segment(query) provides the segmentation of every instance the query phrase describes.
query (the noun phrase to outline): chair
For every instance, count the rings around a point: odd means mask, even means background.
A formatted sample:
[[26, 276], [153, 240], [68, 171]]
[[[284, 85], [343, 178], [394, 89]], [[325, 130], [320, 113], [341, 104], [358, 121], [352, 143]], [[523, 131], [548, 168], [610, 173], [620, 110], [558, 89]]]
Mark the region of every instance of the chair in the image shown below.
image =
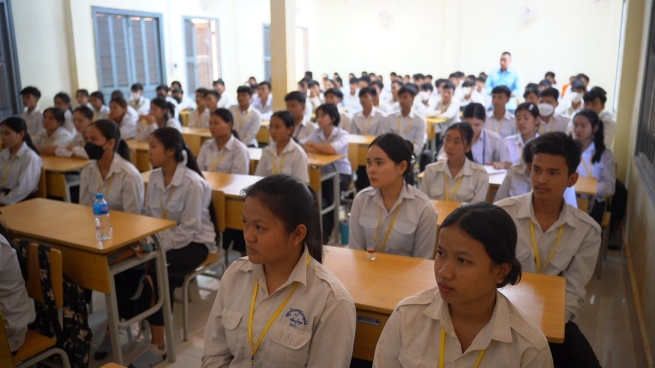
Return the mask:
[[609, 242], [609, 238], [611, 218], [611, 212], [605, 211], [601, 223], [602, 235], [600, 248], [595, 269], [595, 274], [597, 279], [601, 279], [603, 263], [606, 259]]
[[[64, 368], [70, 368], [70, 362], [66, 353], [62, 349], [55, 347], [56, 340], [45, 336], [30, 330], [27, 331], [24, 343], [19, 350], [16, 355], [12, 357], [9, 348], [7, 336], [3, 321], [0, 325], [0, 366], [5, 367], [29, 367], [54, 355], [60, 355]], [[41, 288], [39, 260], [38, 253], [38, 244], [29, 243], [28, 262], [28, 279], [26, 283], [26, 287], [30, 298], [40, 302], [45, 301]], [[63, 305], [63, 284], [62, 255], [60, 251], [55, 249], [50, 249], [50, 271], [55, 304], [59, 311], [61, 321], [61, 309]]]

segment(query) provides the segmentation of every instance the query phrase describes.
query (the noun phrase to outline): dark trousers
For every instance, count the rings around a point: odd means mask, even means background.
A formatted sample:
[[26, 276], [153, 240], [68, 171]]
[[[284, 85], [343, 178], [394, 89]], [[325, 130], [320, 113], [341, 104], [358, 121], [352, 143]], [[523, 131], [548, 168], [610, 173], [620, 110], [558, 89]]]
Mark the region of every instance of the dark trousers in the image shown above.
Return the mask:
[[[333, 180], [331, 179], [323, 182], [321, 187], [322, 197], [322, 203], [323, 207], [328, 207], [334, 202], [333, 187]], [[323, 234], [322, 243], [326, 244], [331, 234], [334, 227], [334, 214], [333, 210], [323, 216]], [[339, 193], [347, 191], [353, 176], [345, 174], [339, 174]]]
[[590, 368], [600, 368], [600, 364], [595, 354], [588, 341], [574, 322], [569, 321], [565, 326], [565, 340], [562, 344], [550, 343], [549, 344], [555, 368], [577, 368], [581, 367]]
[[243, 230], [231, 229], [226, 229], [223, 233], [223, 248], [227, 250], [232, 242], [233, 243], [232, 250], [240, 252], [246, 252], [245, 240]]
[[368, 176], [367, 177], [366, 167], [364, 166], [359, 166], [356, 171], [357, 177], [355, 182], [355, 186], [357, 191], [358, 192], [370, 186], [370, 182]]
[[611, 232], [615, 232], [620, 230], [620, 225], [623, 220], [625, 216], [627, 203], [627, 198], [628, 194], [627, 189], [623, 183], [616, 179], [615, 193], [612, 198], [611, 205], [609, 209], [612, 213], [611, 218], [611, 224], [610, 228]]
[[589, 214], [600, 226], [605, 210], [606, 206], [606, 202], [604, 201], [602, 202], [594, 201], [594, 203], [590, 211], [589, 210]]

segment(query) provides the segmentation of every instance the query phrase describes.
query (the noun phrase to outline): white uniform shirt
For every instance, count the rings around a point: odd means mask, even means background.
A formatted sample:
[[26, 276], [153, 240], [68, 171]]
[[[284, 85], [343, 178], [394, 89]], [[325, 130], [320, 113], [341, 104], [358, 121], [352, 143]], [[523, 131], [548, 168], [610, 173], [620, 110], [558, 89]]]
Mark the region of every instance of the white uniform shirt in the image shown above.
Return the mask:
[[306, 183], [309, 183], [307, 155], [302, 147], [292, 139], [291, 139], [284, 148], [279, 156], [277, 153], [277, 144], [272, 141], [263, 149], [262, 156], [257, 165], [254, 175], [259, 176], [269, 176], [275, 174], [285, 174], [293, 176]]
[[[513, 164], [517, 164], [522, 162], [522, 155], [524, 146], [526, 142], [524, 142], [521, 133], [511, 135], [504, 138], [504, 143], [506, 146], [509, 156], [509, 162]], [[540, 136], [537, 132], [536, 137]]]
[[401, 136], [405, 139], [411, 141], [414, 147], [414, 154], [418, 157], [425, 143], [426, 137], [426, 120], [412, 110], [407, 116], [403, 116], [401, 112], [392, 113], [385, 118], [380, 126], [378, 134], [393, 133], [399, 134]]
[[136, 100], [135, 99], [131, 99], [126, 103], [130, 106], [140, 115], [146, 115], [149, 113], [150, 107], [150, 103], [151, 103], [150, 99], [140, 96], [140, 98]]
[[376, 368], [422, 367], [438, 367], [441, 341], [441, 328], [445, 331], [444, 367], [474, 367], [481, 350], [486, 350], [479, 366], [537, 368], [553, 368], [552, 357], [546, 337], [536, 324], [500, 292], [496, 292], [496, 304], [490, 321], [477, 335], [466, 351], [462, 354], [462, 348], [454, 328], [448, 305], [440, 296], [438, 288], [432, 288], [405, 299], [400, 302], [388, 320], [377, 343], [373, 365]]
[[491, 104], [492, 100], [491, 96], [484, 91], [482, 92], [478, 92], [476, 88], [472, 93], [471, 98], [471, 102], [474, 102], [482, 104], [485, 108], [488, 108]]
[[356, 90], [354, 95], [350, 95], [350, 89], [345, 87], [342, 91], [344, 95], [343, 103], [345, 107], [347, 107], [352, 111], [358, 111], [362, 109], [359, 96], [359, 89]]
[[10, 152], [8, 147], [0, 151], [0, 189], [10, 189], [10, 193], [3, 195], [0, 191], [0, 203], [7, 205], [13, 204], [22, 201], [29, 195], [37, 190], [41, 174], [42, 164], [41, 157], [24, 142], [23, 142], [15, 155], [9, 160]]
[[308, 96], [306, 99], [304, 115], [305, 120], [311, 120], [313, 113], [313, 105]]
[[613, 114], [608, 111], [604, 111], [599, 114], [599, 116], [603, 124], [604, 142], [605, 146], [610, 149], [614, 148], [613, 147], [614, 139], [616, 133], [617, 125], [616, 121], [614, 119]]
[[476, 162], [483, 165], [489, 162], [511, 162], [507, 148], [502, 138], [498, 134], [482, 128], [479, 139], [473, 144], [471, 152], [475, 161]]
[[73, 114], [71, 110], [67, 110], [64, 112], [64, 116], [65, 120], [63, 126], [69, 133], [74, 134], [76, 131], [73, 121]]
[[[352, 175], [352, 167], [348, 158], [348, 132], [338, 127], [333, 127], [333, 128], [331, 133], [327, 140], [322, 129], [317, 129], [308, 137], [303, 141], [301, 141], [301, 145], [307, 142], [313, 142], [321, 144], [328, 144], [333, 147], [336, 155], [345, 155], [345, 157], [335, 162], [338, 174]], [[328, 165], [322, 168], [322, 172], [333, 172], [335, 168], [331, 165]]]
[[343, 112], [343, 108], [339, 108], [340, 115], [339, 128], [349, 133], [351, 130], [351, 120], [349, 115], [344, 110]]
[[188, 110], [192, 110], [196, 108], [196, 104], [193, 100], [186, 96], [183, 96], [181, 100], [178, 104], [177, 109], [180, 111]]
[[305, 118], [300, 124], [294, 126], [292, 137], [298, 142], [303, 142], [308, 137], [316, 130], [318, 129], [318, 126], [309, 119]]
[[546, 123], [540, 116], [539, 119], [540, 124], [538, 130], [539, 134], [544, 134], [550, 132], [566, 132], [568, 126], [571, 119], [563, 115], [558, 114], [554, 113]]
[[269, 93], [266, 101], [262, 101], [261, 98], [257, 98], [254, 102], [252, 106], [259, 112], [262, 120], [270, 120], [273, 113], [272, 104], [272, 97], [273, 97], [271, 93]]
[[[534, 249], [532, 242], [530, 222], [534, 223], [535, 239], [539, 250], [543, 273], [548, 275], [561, 276], [566, 279], [566, 307], [565, 322], [571, 320], [575, 321], [575, 316], [584, 302], [586, 292], [585, 287], [592, 277], [595, 267], [601, 240], [601, 228], [588, 214], [565, 204], [557, 221], [548, 229], [544, 233], [535, 217], [532, 202], [532, 192], [524, 195], [505, 199], [495, 203], [506, 211], [513, 219], [517, 228], [518, 238], [516, 253], [517, 258], [521, 264], [523, 272], [537, 272]], [[561, 225], [563, 229], [560, 243], [550, 263], [544, 267], [545, 263], [555, 246]]]
[[80, 196], [79, 203], [88, 206], [92, 206], [95, 200], [96, 193], [103, 193], [110, 209], [141, 215], [144, 201], [144, 182], [139, 172], [133, 164], [123, 158], [115, 152], [109, 171], [105, 179], [103, 180], [96, 160], [92, 160], [83, 167], [80, 176]]
[[[147, 141], [149, 136], [156, 130], [160, 127], [157, 123], [148, 124], [144, 121], [140, 121], [137, 126], [136, 139], [140, 141]], [[181, 126], [178, 120], [174, 118], [169, 118], [165, 123], [164, 127], [169, 127], [174, 128], [181, 131]]]
[[45, 129], [37, 135], [33, 140], [34, 145], [38, 148], [54, 146], [58, 146], [66, 143], [72, 139], [72, 134], [61, 125], [50, 137]]
[[205, 108], [201, 114], [198, 110], [194, 110], [189, 113], [188, 127], [196, 128], [205, 128], [205, 129], [209, 128], [210, 112], [209, 108]]
[[168, 212], [167, 219], [177, 222], [177, 227], [160, 232], [161, 241], [165, 250], [181, 249], [193, 242], [205, 244], [211, 252], [217, 252], [215, 226], [211, 221], [208, 207], [212, 199], [212, 189], [209, 183], [197, 173], [187, 168], [184, 162], [180, 162], [167, 188], [164, 183], [164, 175], [161, 169], [152, 170], [146, 194], [146, 204], [144, 210], [144, 214], [158, 218], [164, 218], [164, 213]]
[[515, 116], [508, 111], [506, 111], [503, 117], [499, 120], [496, 119], [492, 110], [487, 116], [484, 128], [488, 130], [496, 133], [503, 138], [513, 135], [518, 133]]
[[324, 266], [312, 259], [307, 267], [308, 250], [305, 250], [286, 282], [272, 293], [268, 292], [263, 265], [251, 264], [246, 256], [234, 262], [223, 275], [205, 330], [202, 367], [251, 367], [251, 348], [248, 342], [249, 317], [254, 285], [259, 284], [252, 325], [253, 341], [257, 342], [264, 328], [277, 309], [290, 294], [294, 283], [299, 285], [264, 337], [254, 359], [255, 367], [328, 367], [346, 368], [350, 366], [356, 328], [356, 312], [353, 300], [341, 282]]
[[257, 142], [256, 137], [261, 125], [261, 117], [258, 111], [254, 107], [250, 106], [244, 111], [242, 111], [237, 104], [229, 109], [234, 118], [234, 128], [237, 132], [241, 141], [248, 146], [252, 146], [257, 147]]
[[[81, 158], [88, 159], [88, 155], [85, 150], [84, 146], [86, 142], [83, 136], [79, 132], [75, 132], [77, 133], [67, 142], [63, 144], [58, 146], [55, 151], [55, 155], [61, 157], [72, 157], [74, 153], [76, 157]], [[67, 146], [72, 146], [72, 150], [68, 150]]]
[[[383, 199], [379, 190], [372, 187], [367, 188], [358, 193], [352, 205], [349, 223], [349, 248], [365, 250], [369, 247], [373, 247], [378, 252], [421, 258], [433, 259], [436, 239], [436, 228], [437, 214], [428, 196], [414, 187], [405, 183], [398, 199], [390, 211], [386, 210]], [[384, 249], [381, 248], [386, 233], [394, 216], [395, 220]], [[377, 245], [373, 240], [376, 233]], [[396, 215], [397, 210], [401, 211]]]
[[107, 105], [102, 105], [100, 109], [99, 110], [95, 110], [95, 108], [91, 107], [91, 110], [94, 112], [93, 121], [104, 119], [108, 119], [109, 111], [109, 107], [105, 106]]
[[236, 103], [236, 99], [232, 98], [229, 94], [225, 93], [223, 93], [220, 98], [217, 104], [217, 108], [223, 108], [227, 109], [232, 106]]
[[221, 151], [218, 150], [218, 145], [215, 139], [211, 139], [204, 142], [198, 155], [197, 162], [200, 170], [204, 171], [219, 172], [233, 174], [249, 175], [250, 159], [247, 146], [232, 135]]
[[27, 331], [27, 326], [31, 318], [32, 303], [28, 295], [17, 257], [16, 252], [4, 236], [0, 235], [0, 281], [0, 311], [2, 314], [9, 344], [9, 349], [13, 352], [18, 351], [24, 342]]
[[[486, 200], [489, 184], [489, 177], [484, 167], [465, 158], [465, 162], [459, 173], [453, 178], [446, 160], [440, 160], [435, 163], [427, 165], [424, 172], [424, 176], [420, 184], [419, 189], [429, 197], [434, 200], [446, 200], [446, 191], [445, 180], [448, 180], [449, 201], [469, 203], [484, 201]], [[461, 181], [458, 187], [458, 182], [461, 177]]]
[[[498, 189], [495, 196], [494, 201], [499, 201], [506, 198], [519, 196], [528, 193], [532, 191], [532, 187], [530, 175], [525, 172], [526, 168], [524, 163], [520, 163], [511, 166], [507, 171], [506, 175], [502, 183]], [[571, 206], [577, 209], [577, 199], [574, 187], [567, 187], [563, 195], [566, 203]]]
[[[452, 124], [460, 121], [459, 113], [460, 111], [460, 104], [453, 98], [449, 104], [445, 105], [441, 99], [435, 105], [433, 110], [427, 110], [427, 116], [433, 116], [439, 118], [444, 118], [448, 120], [442, 124], [444, 130]], [[442, 113], [442, 109], [446, 110]]]
[[350, 134], [377, 136], [379, 134], [380, 126], [386, 115], [380, 110], [373, 106], [369, 115], [365, 116], [363, 111], [359, 111], [353, 115], [350, 127], [351, 127]]
[[118, 124], [121, 132], [121, 139], [131, 139], [136, 137], [137, 133], [137, 125], [138, 115], [134, 109], [130, 110], [129, 108], [123, 116], [120, 123]]
[[589, 177], [595, 177], [598, 181], [596, 199], [601, 202], [606, 200], [610, 197], [614, 195], [616, 179], [616, 166], [614, 157], [611, 151], [607, 147], [603, 152], [599, 161], [592, 164], [592, 159], [595, 153], [595, 144], [592, 142], [588, 148], [583, 151], [580, 164], [577, 168], [577, 172], [580, 176]]
[[33, 112], [28, 112], [27, 108], [19, 115], [25, 121], [27, 128], [28, 133], [32, 139], [39, 133], [45, 130], [42, 123], [43, 117], [43, 113], [41, 109], [37, 106], [31, 111]]

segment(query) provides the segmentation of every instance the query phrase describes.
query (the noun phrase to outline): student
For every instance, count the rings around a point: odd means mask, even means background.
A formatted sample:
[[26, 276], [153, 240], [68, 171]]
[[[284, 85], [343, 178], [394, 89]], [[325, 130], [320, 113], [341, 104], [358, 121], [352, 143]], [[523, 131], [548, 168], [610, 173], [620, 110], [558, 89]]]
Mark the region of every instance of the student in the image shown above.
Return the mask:
[[163, 84], [162, 84], [156, 87], [156, 93], [157, 97], [159, 97], [163, 98], [168, 102], [172, 104], [175, 108], [173, 112], [174, 114], [173, 118], [179, 121], [179, 111], [180, 111], [178, 102], [171, 96], [169, 95], [170, 91], [170, 89], [167, 85]]
[[506, 86], [501, 85], [494, 88], [491, 92], [493, 109], [490, 113], [485, 122], [484, 127], [487, 130], [497, 134], [502, 138], [515, 134], [516, 134], [516, 123], [515, 116], [506, 109], [506, 107], [510, 99], [511, 93], [510, 89]]
[[304, 150], [292, 137], [294, 129], [294, 119], [290, 112], [286, 111], [278, 111], [271, 116], [269, 131], [271, 142], [263, 149], [262, 156], [253, 175], [260, 176], [268, 176], [276, 174], [284, 174], [293, 176], [308, 184], [309, 182], [307, 156]]
[[435, 226], [437, 219], [437, 214], [428, 196], [406, 182], [412, 174], [412, 161], [413, 145], [397, 134], [389, 133], [377, 137], [369, 147], [367, 157], [367, 174], [372, 186], [359, 192], [353, 201], [349, 222], [349, 248], [362, 250], [373, 249], [379, 252], [429, 259], [433, 258], [436, 237]]
[[509, 156], [509, 161], [512, 165], [520, 163], [524, 146], [529, 140], [534, 138], [539, 135], [538, 130], [540, 125], [539, 120], [539, 110], [536, 104], [528, 102], [526, 102], [519, 105], [515, 111], [516, 126], [519, 133], [506, 137], [504, 140]]
[[[352, 167], [348, 158], [348, 133], [339, 127], [340, 121], [340, 116], [336, 105], [330, 104], [323, 104], [317, 108], [316, 113], [319, 129], [315, 130], [310, 136], [300, 142], [307, 153], [314, 153], [332, 155], [342, 154], [345, 156], [334, 163], [339, 176], [339, 193], [347, 190], [352, 180]], [[332, 180], [322, 181], [322, 203], [324, 207], [330, 206], [334, 200], [334, 186]], [[332, 211], [323, 216], [323, 244], [327, 244], [334, 226], [334, 216]], [[322, 168], [322, 172], [332, 172], [336, 169], [331, 165]]]
[[483, 105], [486, 109], [491, 105], [492, 101], [492, 97], [488, 93], [486, 89], [486, 78], [481, 76], [476, 78], [475, 84], [475, 88], [473, 92], [472, 98], [473, 102], [479, 103]]
[[309, 95], [309, 102], [312, 106], [312, 112], [315, 113], [317, 108], [322, 104], [325, 103], [325, 99], [318, 82], [314, 80], [310, 80], [308, 83]]
[[224, 274], [205, 330], [202, 367], [253, 366], [294, 367], [312, 367], [325, 366], [346, 368], [350, 365], [355, 334], [356, 312], [352, 298], [341, 283], [322, 263], [323, 257], [320, 239], [319, 210], [316, 204], [316, 196], [310, 187], [296, 178], [284, 175], [276, 175], [262, 179], [246, 190], [243, 216], [244, 226], [243, 234], [248, 248], [248, 256], [235, 261]]
[[433, 103], [436, 104], [436, 102], [435, 98], [432, 98], [434, 88], [433, 87], [431, 83], [422, 83], [419, 87], [418, 101], [428, 107]]
[[71, 98], [66, 92], [60, 92], [55, 95], [54, 99], [54, 103], [55, 107], [61, 110], [64, 114], [64, 122], [63, 126], [69, 133], [74, 134], [75, 130], [73, 122], [72, 111]]
[[110, 102], [109, 107], [109, 114], [108, 118], [116, 123], [119, 127], [121, 131], [121, 137], [124, 139], [131, 139], [136, 137], [137, 133], [137, 121], [139, 117], [134, 109], [127, 105], [127, 103], [121, 96], [112, 98]]
[[551, 87], [555, 88], [559, 90], [560, 89], [556, 81], [555, 77], [555, 73], [551, 72], [553, 71], [549, 71], [545, 73], [544, 79], [549, 81], [551, 83]]
[[[221, 94], [215, 90], [208, 90], [205, 94], [205, 104], [209, 110], [209, 114], [218, 108], [219, 103], [221, 99]], [[229, 106], [225, 107], [220, 107], [223, 108], [229, 108]]]
[[445, 129], [452, 124], [459, 121], [460, 104], [458, 99], [454, 97], [455, 87], [450, 81], [447, 81], [442, 84], [441, 99], [436, 104], [433, 109], [427, 112], [427, 116], [431, 116], [437, 118], [446, 119], [446, 122], [439, 125]]
[[250, 103], [252, 96], [252, 91], [249, 87], [241, 86], [237, 88], [237, 98], [238, 104], [231, 107], [229, 109], [235, 120], [235, 129], [242, 142], [249, 147], [257, 147], [258, 143], [256, 137], [261, 125], [261, 117], [258, 110], [253, 107]]
[[473, 93], [474, 91], [475, 83], [476, 82], [467, 80], [462, 85], [462, 98], [460, 104], [460, 109], [465, 106], [472, 102], [476, 102], [481, 103], [484, 102], [475, 98]]
[[55, 107], [44, 110], [43, 117], [43, 126], [45, 130], [38, 134], [33, 141], [35, 146], [41, 154], [45, 154], [52, 147], [61, 145], [67, 143], [72, 138], [72, 134], [64, 128], [65, 119], [63, 111], [58, 108]]
[[550, 87], [541, 91], [539, 95], [539, 105], [538, 105], [540, 116], [540, 122], [539, 133], [542, 134], [550, 132], [566, 132], [570, 119], [567, 117], [554, 112], [558, 105], [559, 93], [555, 88]]
[[128, 105], [135, 109], [139, 115], [148, 115], [150, 108], [150, 99], [143, 96], [143, 85], [140, 83], [136, 83], [131, 86], [131, 95], [129, 100]]
[[359, 95], [360, 103], [363, 108], [362, 111], [359, 111], [354, 114], [352, 120], [350, 133], [355, 134], [364, 135], [377, 136], [380, 128], [380, 125], [385, 116], [383, 112], [382, 112], [373, 105], [373, 95], [377, 93], [375, 90], [369, 87], [359, 90]]
[[177, 107], [178, 111], [187, 111], [196, 109], [196, 104], [189, 97], [185, 96], [184, 91], [180, 86], [175, 88], [171, 89], [171, 95], [178, 105]]
[[593, 110], [585, 109], [577, 113], [574, 117], [573, 122], [574, 126], [573, 131], [573, 137], [581, 143], [582, 147], [582, 152], [581, 161], [577, 168], [578, 175], [585, 177], [596, 178], [598, 181], [596, 195], [590, 199], [588, 214], [600, 224], [605, 210], [605, 201], [614, 195], [616, 179], [615, 171], [616, 169], [614, 156], [610, 150], [604, 145], [604, 127], [602, 122], [596, 113]]
[[76, 134], [66, 143], [56, 147], [54, 153], [56, 156], [63, 157], [72, 157], [76, 158], [89, 159], [88, 155], [84, 147], [87, 141], [86, 131], [88, 127], [93, 121], [93, 110], [85, 105], [82, 105], [75, 109], [73, 115], [73, 120], [76, 130]]
[[20, 91], [25, 109], [20, 115], [27, 125], [27, 130], [30, 137], [34, 138], [36, 135], [44, 130], [42, 122], [43, 117], [41, 109], [38, 106], [38, 102], [41, 96], [40, 91], [35, 87], [29, 86], [24, 88]]
[[538, 85], [539, 90], [542, 91], [548, 88], [551, 88], [552, 86], [551, 82], [547, 79], [544, 79], [540, 81]]
[[189, 112], [188, 126], [194, 128], [205, 128], [205, 129], [209, 127], [209, 120], [211, 111], [207, 106], [205, 100], [205, 96], [208, 90], [204, 88], [198, 88], [195, 92], [195, 99], [197, 108]]
[[[233, 98], [228, 94], [225, 88], [225, 83], [221, 78], [213, 82], [213, 90], [218, 92], [218, 99], [216, 108], [225, 108], [227, 109], [234, 104]], [[211, 110], [212, 112], [215, 108]]]
[[599, 117], [603, 125], [604, 143], [607, 148], [613, 147], [614, 139], [617, 126], [612, 113], [604, 110], [607, 99], [605, 91], [599, 87], [594, 87], [592, 90], [586, 93], [583, 98], [584, 102], [584, 108], [594, 111]]
[[580, 162], [581, 149], [578, 144], [561, 132], [543, 134], [534, 139], [532, 149], [533, 157], [531, 177], [533, 191], [525, 195], [505, 199], [496, 203], [513, 218], [518, 230], [517, 256], [524, 271], [564, 277], [566, 281], [565, 328], [564, 344], [551, 343], [550, 347], [555, 365], [559, 367], [601, 367], [590, 345], [575, 323], [579, 311], [585, 299], [585, 288], [593, 274], [601, 240], [600, 236], [601, 232], [600, 226], [587, 214], [566, 204], [563, 198], [565, 188], [574, 186], [578, 178], [576, 170]]
[[80, 178], [80, 205], [93, 206], [96, 193], [103, 193], [110, 209], [141, 215], [144, 201], [144, 182], [139, 172], [130, 160], [130, 151], [125, 141], [120, 137], [120, 130], [116, 124], [109, 120], [99, 120], [88, 126], [86, 133], [88, 140], [84, 148], [90, 160], [81, 171]]
[[[377, 80], [371, 83], [369, 88], [373, 88], [376, 92], [373, 96], [373, 105], [384, 113], [386, 114], [390, 111], [390, 107], [386, 101], [381, 98], [382, 94], [384, 90], [383, 88], [384, 86], [382, 82]], [[421, 101], [416, 100], [414, 104], [418, 104], [418, 108], [414, 111], [420, 111], [424, 114], [426, 108]]]
[[560, 106], [560, 114], [570, 118], [576, 113], [584, 108], [583, 99], [583, 95], [587, 92], [586, 87], [583, 81], [579, 79], [575, 79], [571, 82], [570, 91], [566, 96], [566, 97]]
[[[463, 114], [463, 120], [473, 128], [474, 134], [471, 151], [474, 161], [482, 165], [492, 165], [499, 169], [504, 168], [510, 161], [509, 154], [502, 138], [497, 133], [483, 128], [486, 116], [484, 108], [481, 104], [475, 103], [471, 103], [465, 107]], [[442, 157], [443, 146], [438, 156]]]
[[413, 151], [416, 157], [418, 157], [425, 143], [426, 135], [426, 123], [424, 119], [413, 111], [412, 107], [414, 103], [414, 98], [418, 91], [411, 86], [402, 86], [398, 92], [400, 111], [388, 115], [383, 121], [377, 134], [391, 133], [395, 133], [412, 142], [414, 149]]
[[179, 131], [181, 128], [179, 121], [174, 118], [175, 110], [176, 106], [172, 103], [161, 97], [157, 97], [151, 101], [149, 114], [140, 116], [140, 121], [137, 127], [136, 139], [140, 141], [147, 141], [149, 136], [157, 129], [164, 127], [169, 127], [177, 129]]
[[358, 86], [359, 82], [357, 78], [349, 78], [349, 86], [348, 93], [344, 92], [344, 106], [354, 111], [362, 109], [361, 108], [358, 97], [359, 97], [359, 90]]
[[[309, 98], [309, 82], [310, 81], [305, 78], [304, 78], [299, 81], [298, 86], [298, 92], [302, 93], [306, 100]], [[305, 119], [310, 120], [312, 119], [312, 115], [314, 111], [313, 105], [310, 101], [306, 101], [304, 111], [304, 115]]]
[[93, 116], [92, 121], [104, 119], [108, 119], [110, 110], [108, 106], [105, 105], [104, 97], [103, 93], [99, 91], [96, 91], [90, 94], [90, 104], [93, 111]]
[[328, 104], [332, 104], [338, 107], [340, 116], [340, 121], [339, 125], [341, 129], [347, 132], [351, 132], [351, 120], [349, 116], [341, 106], [343, 99], [343, 93], [339, 89], [335, 88], [327, 89], [324, 94], [326, 103]]
[[534, 86], [533, 84], [529, 84], [526, 88], [523, 97], [525, 101], [525, 102], [530, 103], [537, 105], [539, 104], [539, 95], [540, 91], [538, 86]]
[[467, 123], [456, 123], [447, 128], [444, 137], [444, 150], [447, 156], [447, 160], [440, 160], [435, 163], [427, 165], [419, 189], [429, 197], [434, 200], [461, 202], [477, 202], [486, 200], [489, 184], [489, 179], [486, 169], [481, 165], [473, 162], [471, 154], [471, 144], [474, 133], [472, 128]]
[[521, 265], [517, 259], [517, 230], [510, 217], [501, 209], [489, 203], [480, 202], [460, 206], [446, 218], [441, 227], [434, 266], [437, 287], [423, 291], [400, 302], [387, 322], [378, 341], [373, 364], [375, 368], [406, 367], [492, 367], [499, 366], [553, 368], [553, 363], [546, 337], [537, 325], [497, 289], [509, 285], [515, 285], [520, 281], [522, 273]]
[[238, 134], [234, 128], [234, 120], [230, 110], [220, 108], [213, 111], [210, 117], [210, 121], [209, 130], [213, 138], [204, 142], [200, 150], [197, 161], [201, 171], [220, 172], [234, 174], [249, 175], [250, 157], [246, 145], [239, 140]]
[[82, 106], [86, 106], [90, 108], [92, 107], [89, 101], [89, 93], [87, 89], [78, 89], [76, 92], [76, 100], [77, 104], [75, 108]]
[[262, 120], [270, 120], [272, 113], [272, 101], [271, 86], [268, 81], [261, 81], [258, 86], [258, 96], [257, 100], [253, 103], [253, 107], [259, 112]]
[[294, 91], [289, 93], [285, 96], [286, 110], [290, 112], [294, 119], [294, 128], [292, 136], [297, 143], [303, 141], [313, 133], [317, 128], [315, 124], [305, 115], [306, 97], [302, 92]]
[[18, 117], [10, 117], [3, 120], [0, 124], [0, 137], [3, 149], [0, 152], [0, 206], [10, 205], [33, 197], [38, 188], [42, 166], [42, 160], [27, 131], [27, 127], [25, 121]]

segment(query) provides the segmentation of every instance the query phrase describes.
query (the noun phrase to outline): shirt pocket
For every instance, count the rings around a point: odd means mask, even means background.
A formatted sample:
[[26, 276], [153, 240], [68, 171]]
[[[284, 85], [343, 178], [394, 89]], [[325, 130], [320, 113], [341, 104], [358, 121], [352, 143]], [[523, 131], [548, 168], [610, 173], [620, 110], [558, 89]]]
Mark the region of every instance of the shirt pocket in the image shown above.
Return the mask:
[[558, 274], [559, 275], [566, 271], [573, 257], [573, 255], [568, 254], [564, 252], [556, 252], [553, 256], [553, 257], [550, 263], [553, 266], [559, 271]]
[[225, 330], [226, 339], [229, 349], [235, 357], [240, 345], [243, 349], [243, 341], [247, 341], [247, 338], [244, 332], [241, 337], [240, 330], [245, 330], [242, 328], [240, 329], [238, 328], [241, 322], [243, 315], [243, 313], [236, 312], [228, 309], [224, 309], [222, 318], [221, 322]]
[[271, 327], [268, 333], [271, 344], [267, 348], [267, 359], [265, 359], [269, 367], [306, 367], [309, 357], [309, 342], [312, 336], [311, 331], [302, 331], [280, 323], [274, 323]]
[[402, 348], [399, 357], [399, 361], [402, 367], [421, 368], [425, 367], [426, 368], [433, 368], [438, 367], [438, 361], [433, 360], [423, 357], [418, 356], [408, 352]]

